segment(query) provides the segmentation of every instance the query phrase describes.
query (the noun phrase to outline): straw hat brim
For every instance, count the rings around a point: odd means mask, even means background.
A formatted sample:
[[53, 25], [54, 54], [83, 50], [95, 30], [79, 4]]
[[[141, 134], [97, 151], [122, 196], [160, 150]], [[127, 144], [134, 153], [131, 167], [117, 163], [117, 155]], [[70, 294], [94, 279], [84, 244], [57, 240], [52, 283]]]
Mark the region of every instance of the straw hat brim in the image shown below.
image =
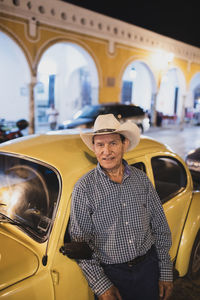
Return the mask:
[[93, 137], [96, 135], [105, 135], [117, 133], [121, 134], [130, 141], [126, 151], [129, 151], [136, 147], [138, 145], [140, 138], [140, 130], [137, 125], [130, 121], [127, 121], [119, 126], [116, 130], [111, 131], [113, 132], [106, 131], [108, 132], [86, 132], [88, 133], [81, 132], [80, 135], [81, 138], [88, 148], [92, 151], [94, 151], [93, 146]]

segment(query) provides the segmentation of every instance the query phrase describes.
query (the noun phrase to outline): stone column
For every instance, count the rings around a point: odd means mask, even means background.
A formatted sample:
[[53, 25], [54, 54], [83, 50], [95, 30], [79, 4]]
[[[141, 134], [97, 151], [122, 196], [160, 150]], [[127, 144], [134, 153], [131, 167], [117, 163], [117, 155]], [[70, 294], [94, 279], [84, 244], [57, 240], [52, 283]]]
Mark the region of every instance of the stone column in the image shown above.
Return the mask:
[[188, 95], [184, 94], [182, 96], [183, 99], [182, 104], [182, 110], [180, 124], [180, 130], [182, 131], [184, 129], [185, 117], [185, 111], [186, 97]]
[[155, 128], [156, 124], [157, 113], [156, 110], [156, 104], [157, 96], [158, 92], [152, 94], [151, 107], [151, 126], [154, 126]]
[[35, 131], [35, 109], [34, 92], [34, 88], [37, 82], [37, 80], [36, 76], [32, 76], [31, 79], [31, 81], [29, 85], [29, 93], [30, 97], [29, 102], [30, 103], [29, 108], [29, 134], [33, 134]]

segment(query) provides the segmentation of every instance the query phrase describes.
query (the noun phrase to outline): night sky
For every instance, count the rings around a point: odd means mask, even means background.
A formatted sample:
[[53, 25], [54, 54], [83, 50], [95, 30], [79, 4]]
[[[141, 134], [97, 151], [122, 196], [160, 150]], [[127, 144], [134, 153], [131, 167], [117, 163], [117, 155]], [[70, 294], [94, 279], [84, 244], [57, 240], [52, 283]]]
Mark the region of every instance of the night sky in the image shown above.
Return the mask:
[[115, 0], [115, 2], [107, 0], [71, 0], [67, 1], [63, 0], [63, 1], [109, 16], [152, 31], [172, 38], [189, 44], [200, 48], [200, 11], [197, 6], [199, 1], [189, 0], [175, 1], [169, 0], [154, 0], [150, 1], [140, 0], [135, 1], [133, 0]]

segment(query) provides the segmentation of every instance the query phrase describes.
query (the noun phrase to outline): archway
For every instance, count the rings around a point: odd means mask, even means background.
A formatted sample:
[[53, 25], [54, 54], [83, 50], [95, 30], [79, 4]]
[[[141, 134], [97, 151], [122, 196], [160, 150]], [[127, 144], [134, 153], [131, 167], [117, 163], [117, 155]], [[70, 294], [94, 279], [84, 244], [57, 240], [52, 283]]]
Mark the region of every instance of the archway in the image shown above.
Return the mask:
[[189, 91], [187, 95], [186, 104], [186, 120], [189, 121], [193, 121], [193, 123], [199, 125], [200, 123], [200, 73], [196, 73], [191, 80], [189, 88]]
[[16, 121], [23, 118], [29, 121], [29, 87], [31, 76], [29, 67], [25, 56], [23, 52], [13, 39], [12, 39], [6, 34], [0, 31], [0, 60], [1, 64], [0, 73], [0, 106], [1, 108], [0, 119], [5, 119], [11, 126], [15, 124]]
[[59, 112], [59, 116], [58, 123], [71, 119], [76, 112], [87, 104], [96, 104], [98, 100], [99, 81], [96, 66], [92, 58], [88, 53], [88, 52], [78, 45], [71, 43], [64, 42], [60, 43], [56, 43], [45, 51], [38, 66], [38, 83], [36, 86], [35, 105], [36, 126], [36, 131], [47, 130], [47, 118], [46, 111], [52, 102]]
[[161, 113], [162, 114], [166, 124], [172, 123], [172, 124], [176, 123], [180, 123], [182, 121], [184, 105], [185, 100], [184, 100], [186, 89], [186, 85], [184, 76], [180, 69], [176, 68], [171, 68], [161, 77], [160, 82], [160, 86], [159, 91], [157, 97], [157, 101], [156, 108], [157, 112]]
[[130, 63], [125, 70], [123, 74], [122, 81], [121, 103], [132, 103], [141, 107], [146, 111], [151, 113], [152, 107], [152, 103], [154, 96], [156, 92], [156, 84], [154, 76], [152, 72], [146, 63], [141, 61], [137, 60]]

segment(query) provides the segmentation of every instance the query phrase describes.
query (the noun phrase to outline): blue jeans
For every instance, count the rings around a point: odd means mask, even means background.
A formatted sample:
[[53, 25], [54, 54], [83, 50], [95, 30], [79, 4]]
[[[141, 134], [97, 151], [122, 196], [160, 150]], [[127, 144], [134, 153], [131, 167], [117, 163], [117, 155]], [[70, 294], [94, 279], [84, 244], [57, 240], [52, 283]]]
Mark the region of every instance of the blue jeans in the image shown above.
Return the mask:
[[157, 253], [154, 247], [151, 252], [148, 257], [147, 257], [141, 262], [135, 265], [130, 267], [126, 264], [103, 265], [104, 272], [111, 281], [118, 289], [121, 295], [123, 300], [159, 300], [159, 288], [158, 284], [159, 278], [159, 271]]

